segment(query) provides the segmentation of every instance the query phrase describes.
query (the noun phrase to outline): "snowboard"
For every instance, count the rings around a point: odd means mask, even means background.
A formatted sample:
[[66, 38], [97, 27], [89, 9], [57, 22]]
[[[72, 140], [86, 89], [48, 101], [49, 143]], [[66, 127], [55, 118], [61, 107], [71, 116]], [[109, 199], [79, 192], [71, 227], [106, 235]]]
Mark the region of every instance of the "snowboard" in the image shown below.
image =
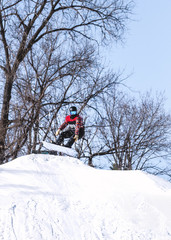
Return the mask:
[[33, 150], [32, 153], [35, 154], [43, 154], [54, 155], [58, 155], [57, 152], [57, 151], [41, 150]]
[[63, 146], [58, 145], [51, 143], [49, 143], [45, 141], [42, 142], [44, 148], [48, 150], [49, 151], [55, 151], [61, 153], [63, 153], [70, 156], [74, 157], [78, 154], [77, 153], [74, 149]]

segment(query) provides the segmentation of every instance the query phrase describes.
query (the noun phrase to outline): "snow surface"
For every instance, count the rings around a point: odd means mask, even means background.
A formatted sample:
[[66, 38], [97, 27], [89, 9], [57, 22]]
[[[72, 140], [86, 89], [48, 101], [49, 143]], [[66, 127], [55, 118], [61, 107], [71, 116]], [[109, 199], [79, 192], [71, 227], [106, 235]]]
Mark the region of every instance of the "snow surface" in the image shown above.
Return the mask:
[[32, 155], [21, 157], [9, 163], [0, 166], [0, 240], [106, 240], [171, 240], [171, 183], [157, 177], [138, 171], [121, 171], [99, 170], [87, 166], [77, 159], [69, 157], [41, 155]]

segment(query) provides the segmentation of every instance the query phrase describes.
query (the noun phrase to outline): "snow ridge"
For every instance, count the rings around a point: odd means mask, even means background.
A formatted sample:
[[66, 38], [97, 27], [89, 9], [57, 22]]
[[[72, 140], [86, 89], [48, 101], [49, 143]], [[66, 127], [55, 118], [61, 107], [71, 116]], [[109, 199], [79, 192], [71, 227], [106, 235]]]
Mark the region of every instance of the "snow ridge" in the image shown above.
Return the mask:
[[31, 155], [21, 157], [9, 163], [0, 166], [0, 240], [96, 240], [171, 240], [171, 183], [154, 176], [138, 171], [119, 171], [99, 170], [91, 168], [85, 165], [77, 159], [68, 157], [41, 155]]

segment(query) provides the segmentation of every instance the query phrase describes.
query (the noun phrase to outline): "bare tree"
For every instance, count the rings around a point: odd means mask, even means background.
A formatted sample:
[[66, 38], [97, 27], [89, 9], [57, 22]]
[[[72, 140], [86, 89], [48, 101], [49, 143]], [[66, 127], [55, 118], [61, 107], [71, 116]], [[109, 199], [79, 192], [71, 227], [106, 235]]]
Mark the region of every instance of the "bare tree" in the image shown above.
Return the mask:
[[[7, 143], [8, 149], [6, 152], [8, 158], [16, 158], [17, 154], [22, 152], [31, 153], [41, 141], [47, 138], [51, 139], [55, 134], [57, 128], [63, 114], [62, 112], [69, 103], [78, 103], [79, 105], [80, 111], [97, 98], [101, 94], [115, 86], [119, 81], [119, 76], [115, 74], [102, 73], [94, 57], [94, 47], [86, 45], [85, 47], [81, 46], [79, 50], [73, 52], [72, 56], [58, 55], [56, 53], [56, 47], [59, 51], [56, 39], [50, 38], [43, 44], [40, 52], [36, 54], [31, 50], [24, 62], [20, 76], [15, 82], [13, 90], [13, 95], [12, 99], [11, 110], [15, 115], [11, 121], [9, 136]], [[15, 101], [16, 97], [19, 101]]]
[[170, 150], [171, 144], [170, 140], [171, 126], [171, 119], [170, 115], [165, 113], [163, 105], [164, 101], [162, 97], [152, 98], [148, 92], [139, 102], [132, 98], [128, 97], [123, 93], [118, 93], [114, 96], [104, 98], [103, 105], [104, 112], [101, 116], [101, 121], [99, 128], [99, 133], [95, 151], [91, 154], [91, 158], [94, 158], [98, 156], [103, 156], [103, 159], [108, 157], [111, 164], [111, 168], [123, 170], [128, 169], [138, 169], [157, 174], [170, 174], [166, 158], [170, 158], [171, 154]]
[[[13, 87], [19, 73], [23, 68], [22, 64], [25, 58], [34, 46], [39, 52], [40, 48], [40, 44], [48, 34], [60, 35], [61, 44], [67, 40], [67, 45], [63, 45], [66, 50], [70, 47], [73, 42], [78, 44], [85, 39], [89, 41], [96, 40], [98, 43], [100, 35], [103, 39], [107, 39], [110, 36], [116, 40], [120, 39], [125, 26], [125, 22], [128, 18], [132, 7], [132, 3], [120, 0], [94, 1], [90, 0], [86, 1], [72, 0], [64, 1], [60, 0], [46, 1], [48, 0], [35, 1], [29, 0], [27, 1], [15, 0], [9, 1], [0, 1], [0, 44], [1, 50], [0, 67], [2, 71], [2, 78], [4, 78], [1, 102], [0, 135], [0, 162], [3, 163], [5, 157], [6, 141], [10, 124], [10, 106]], [[96, 30], [98, 34], [94, 34]]]

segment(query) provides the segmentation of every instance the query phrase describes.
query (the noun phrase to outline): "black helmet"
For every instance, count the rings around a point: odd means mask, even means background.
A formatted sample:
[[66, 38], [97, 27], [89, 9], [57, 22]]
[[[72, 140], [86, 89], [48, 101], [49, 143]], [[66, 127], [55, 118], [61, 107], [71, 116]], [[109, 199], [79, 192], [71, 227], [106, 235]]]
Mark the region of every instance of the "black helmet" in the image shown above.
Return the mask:
[[71, 106], [69, 110], [70, 110], [70, 115], [77, 115], [77, 108], [75, 106]]

